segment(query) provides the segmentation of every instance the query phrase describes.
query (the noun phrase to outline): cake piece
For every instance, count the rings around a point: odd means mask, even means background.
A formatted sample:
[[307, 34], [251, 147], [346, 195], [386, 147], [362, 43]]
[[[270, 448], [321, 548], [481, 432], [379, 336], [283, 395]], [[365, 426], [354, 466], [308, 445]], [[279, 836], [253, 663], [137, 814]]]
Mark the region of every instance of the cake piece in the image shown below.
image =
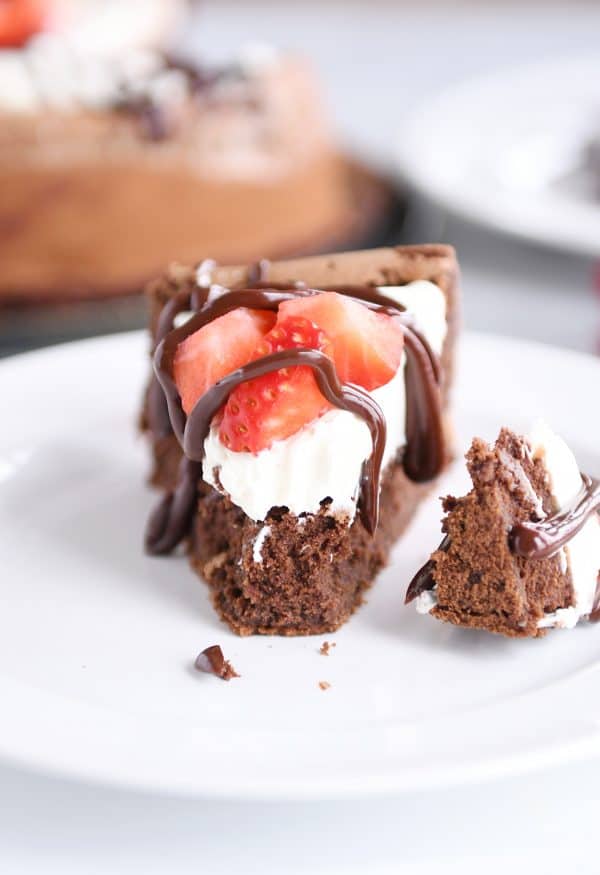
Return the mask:
[[313, 251], [351, 239], [362, 239], [385, 201], [381, 184], [340, 156], [332, 140], [313, 73], [302, 60], [267, 50], [248, 49], [230, 64], [214, 69], [153, 50], [128, 49], [108, 55], [90, 52], [59, 33], [36, 34], [22, 46], [0, 50], [0, 302], [11, 303], [136, 293], [169, 262], [194, 260], [200, 250], [228, 263], [253, 257], [256, 252], [277, 256]]
[[526, 437], [503, 428], [493, 448], [475, 438], [466, 458], [474, 489], [462, 498], [447, 497], [442, 504], [447, 514], [442, 525], [445, 536], [440, 546], [411, 582], [405, 601], [416, 601], [417, 610], [460, 626], [482, 629], [512, 637], [541, 637], [551, 627], [573, 628], [581, 619], [598, 619], [598, 586], [600, 570], [600, 482], [580, 473], [574, 456], [567, 444], [542, 423], [538, 423]]
[[453, 251], [444, 245], [385, 249], [231, 267], [205, 262], [198, 268], [175, 268], [150, 286], [156, 377], [148, 392], [143, 420], [151, 438], [154, 456], [153, 482], [166, 491], [147, 528], [147, 549], [154, 554], [167, 553], [185, 541], [193, 568], [209, 583], [216, 609], [237, 633], [315, 634], [333, 631], [348, 618], [388, 557], [388, 553], [448, 460], [448, 402], [457, 323], [457, 269]]

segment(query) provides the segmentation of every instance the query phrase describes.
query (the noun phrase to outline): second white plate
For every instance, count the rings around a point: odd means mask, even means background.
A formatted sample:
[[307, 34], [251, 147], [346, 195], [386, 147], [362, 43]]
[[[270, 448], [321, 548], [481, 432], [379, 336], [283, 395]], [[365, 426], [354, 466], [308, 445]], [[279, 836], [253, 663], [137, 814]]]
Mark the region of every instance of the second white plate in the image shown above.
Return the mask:
[[600, 58], [556, 60], [510, 70], [455, 86], [423, 106], [403, 126], [398, 136], [397, 159], [402, 176], [426, 196], [464, 218], [528, 240], [593, 256], [600, 256], [600, 184], [585, 167], [585, 151], [592, 138], [600, 139]]

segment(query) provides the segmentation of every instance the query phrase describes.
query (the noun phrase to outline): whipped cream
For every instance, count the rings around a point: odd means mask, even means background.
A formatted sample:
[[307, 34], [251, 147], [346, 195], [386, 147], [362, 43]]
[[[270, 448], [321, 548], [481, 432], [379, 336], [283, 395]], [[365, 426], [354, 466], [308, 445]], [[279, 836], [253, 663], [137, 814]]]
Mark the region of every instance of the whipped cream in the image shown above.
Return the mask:
[[[204, 478], [212, 487], [223, 490], [251, 519], [263, 521], [272, 507], [284, 506], [297, 516], [303, 513], [317, 513], [324, 498], [332, 499], [327, 512], [353, 521], [356, 511], [362, 466], [371, 453], [372, 445], [369, 428], [361, 418], [347, 411], [334, 409], [308, 424], [287, 439], [274, 442], [271, 447], [255, 454], [231, 451], [221, 443], [217, 428], [213, 426], [205, 442]], [[446, 331], [446, 302], [443, 293], [434, 283], [418, 281], [404, 286], [380, 288], [385, 295], [404, 305], [414, 318], [415, 324], [437, 354], [441, 353]], [[369, 393], [381, 407], [386, 419], [387, 431], [382, 471], [406, 442], [406, 404], [404, 375], [405, 357], [392, 380]]]
[[174, 35], [178, 27], [184, 24], [185, 0], [97, 0], [55, 0], [53, 7], [53, 24], [57, 24], [61, 32], [82, 52], [108, 56], [129, 51], [134, 48], [164, 44], [166, 38]]
[[[548, 614], [537, 623], [540, 628], [553, 627], [573, 628], [579, 620], [591, 613], [600, 569], [600, 518], [594, 513], [582, 528], [565, 546], [562, 551], [561, 562], [565, 562], [571, 576], [575, 602], [573, 606]], [[528, 438], [534, 458], [542, 459], [548, 475], [550, 488], [556, 504], [555, 511], [561, 511], [579, 494], [582, 485], [580, 472], [575, 458], [567, 444], [544, 423], [538, 422], [533, 427]]]
[[267, 537], [269, 537], [271, 530], [269, 525], [262, 526], [257, 535], [253, 545], [253, 562], [260, 564], [262, 563], [262, 548]]
[[34, 37], [24, 49], [0, 50], [0, 107], [5, 111], [21, 114], [30, 114], [47, 108], [64, 113], [84, 110], [100, 110], [112, 107], [123, 97], [124, 89], [132, 96], [145, 96], [157, 102], [186, 98], [188, 88], [184, 72], [167, 69], [159, 53], [148, 49], [134, 49], [119, 57], [109, 58], [86, 52], [62, 35], [51, 33], [44, 33]]
[[415, 600], [415, 607], [418, 614], [428, 614], [437, 604], [437, 599], [434, 588], [433, 590], [426, 590], [420, 593]]
[[[146, 97], [158, 105], [180, 104], [190, 95], [189, 79], [182, 70], [168, 68], [161, 52], [143, 46], [124, 48], [120, 53], [90, 52], [81, 34], [70, 34], [46, 32], [33, 37], [24, 48], [16, 49], [0, 49], [0, 109], [17, 114], [30, 114], [48, 108], [61, 112], [108, 109], [120, 101], [125, 93], [133, 97]], [[248, 82], [281, 63], [277, 51], [266, 46], [250, 46], [242, 47], [235, 62], [223, 65], [225, 70], [238, 70], [243, 75], [226, 75], [213, 84], [212, 93], [239, 99], [248, 95]]]

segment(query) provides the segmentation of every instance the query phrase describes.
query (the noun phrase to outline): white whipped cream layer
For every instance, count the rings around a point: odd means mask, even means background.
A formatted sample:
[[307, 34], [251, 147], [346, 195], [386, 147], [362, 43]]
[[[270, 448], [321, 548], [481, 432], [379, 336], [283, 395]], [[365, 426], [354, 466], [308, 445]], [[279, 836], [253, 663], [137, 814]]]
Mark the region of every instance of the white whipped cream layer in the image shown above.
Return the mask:
[[0, 50], [0, 108], [4, 111], [20, 114], [31, 114], [48, 108], [65, 113], [87, 110], [101, 110], [111, 108], [123, 96], [122, 87], [127, 88], [130, 94], [144, 95], [158, 102], [184, 100], [188, 90], [186, 77], [181, 71], [167, 69], [160, 54], [150, 49], [133, 49], [117, 57], [107, 57], [87, 52], [61, 34], [45, 33], [35, 37], [22, 49]]
[[[224, 446], [218, 435], [218, 428], [213, 426], [205, 442], [204, 478], [211, 486], [225, 492], [251, 519], [263, 521], [272, 507], [286, 506], [295, 515], [318, 512], [322, 501], [327, 498], [332, 499], [327, 512], [347, 517], [349, 523], [355, 518], [362, 464], [371, 455], [372, 445], [369, 428], [361, 418], [349, 412], [336, 409], [309, 423], [293, 435], [256, 454], [231, 451]], [[382, 293], [405, 306], [434, 351], [440, 354], [446, 333], [446, 300], [440, 288], [429, 281], [418, 281], [405, 286], [381, 288]], [[404, 374], [405, 358], [394, 377], [385, 385], [369, 393], [380, 406], [386, 419], [387, 433], [382, 469], [392, 460], [406, 441], [406, 403]]]
[[425, 590], [418, 595], [415, 600], [415, 607], [418, 614], [428, 614], [437, 604], [437, 599], [434, 588], [433, 590]]
[[262, 548], [266, 539], [269, 537], [271, 529], [269, 525], [263, 525], [258, 534], [253, 545], [253, 562], [256, 563], [261, 564], [263, 560], [262, 557]]
[[[552, 627], [573, 628], [579, 620], [591, 613], [600, 569], [600, 517], [594, 513], [582, 528], [563, 548], [561, 559], [569, 570], [574, 592], [575, 602], [573, 606], [548, 614], [537, 623], [540, 628]], [[541, 459], [547, 471], [550, 488], [556, 504], [555, 511], [559, 511], [567, 507], [580, 492], [582, 484], [580, 472], [574, 455], [564, 440], [554, 433], [545, 423], [539, 422], [534, 425], [528, 437], [532, 450], [533, 457]]]
[[[157, 104], [181, 104], [189, 95], [188, 77], [181, 70], [168, 68], [161, 53], [151, 48], [122, 46], [122, 51], [115, 53], [87, 50], [85, 40], [73, 34], [46, 32], [33, 37], [25, 47], [17, 49], [0, 49], [0, 110], [17, 114], [31, 114], [48, 108], [65, 113], [87, 110], [93, 111], [110, 109], [123, 95], [123, 87], [130, 95], [146, 96]], [[242, 47], [234, 61], [244, 75], [244, 81], [226, 78], [212, 86], [211, 95], [231, 96], [245, 94], [250, 86], [245, 82], [277, 66], [281, 57], [275, 49], [265, 45], [249, 44]]]

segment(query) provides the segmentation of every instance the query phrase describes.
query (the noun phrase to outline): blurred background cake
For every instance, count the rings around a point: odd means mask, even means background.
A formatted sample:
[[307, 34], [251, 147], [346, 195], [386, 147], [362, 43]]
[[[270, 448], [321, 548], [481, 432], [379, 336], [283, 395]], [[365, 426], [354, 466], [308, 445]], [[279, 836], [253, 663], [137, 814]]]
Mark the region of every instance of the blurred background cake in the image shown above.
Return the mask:
[[83, 4], [90, 12], [82, 17], [80, 4], [11, 0], [6, 8], [5, 43], [14, 42], [0, 51], [0, 302], [11, 303], [50, 301], [136, 293], [170, 261], [195, 262], [207, 254], [223, 262], [313, 252], [363, 240], [386, 204], [386, 194], [377, 179], [341, 155], [335, 144], [314, 73], [304, 61], [259, 44], [242, 50], [228, 63], [205, 65], [196, 53], [183, 61], [173, 43], [176, 5], [149, 3], [150, 17], [142, 13], [143, 2]]
[[223, 262], [315, 250], [333, 241], [347, 239], [365, 220], [358, 208], [354, 176], [333, 145], [312, 73], [302, 62], [267, 52], [243, 54], [235, 64], [215, 69], [188, 65], [155, 52], [131, 51], [109, 61], [71, 51], [59, 38], [47, 36], [35, 38], [27, 48], [0, 58], [0, 80], [12, 79], [0, 129], [0, 225], [5, 229], [0, 242], [0, 295], [6, 300], [32, 300], [135, 292], [171, 261], [196, 261], [206, 253]]
[[[567, 7], [549, 0], [533, 0], [515, 10], [497, 2], [426, 0], [420, 5], [375, 0], [369, 5], [339, 0], [197, 0], [2, 0], [0, 7], [43, 10], [18, 38], [1, 37], [0, 107], [0, 214], [0, 354], [63, 339], [142, 326], [145, 314], [140, 296], [129, 294], [163, 257], [175, 238], [180, 252], [168, 257], [192, 263], [207, 254], [230, 262], [434, 239], [455, 245], [461, 252], [467, 322], [473, 327], [529, 337], [587, 350], [600, 348], [600, 324], [595, 262], [600, 256], [600, 212], [591, 142], [597, 129], [600, 69], [594, 36], [600, 23], [600, 6], [579, 0]], [[66, 75], [75, 93], [87, 92], [84, 106], [44, 110], [13, 110], [24, 94], [15, 87], [15, 60], [33, 53], [43, 68], [43, 94]], [[32, 195], [33, 179], [25, 167], [34, 160], [43, 166], [80, 166], [77, 191], [52, 191], [41, 211]], [[202, 87], [183, 100], [187, 79], [168, 67], [173, 57], [185, 57], [200, 75]], [[169, 134], [152, 140], [156, 102]], [[241, 52], [248, 40], [279, 47], [279, 51]], [[220, 131], [227, 140], [228, 161], [214, 162]], [[52, 216], [62, 203], [69, 230], [65, 238]], [[120, 192], [103, 182], [121, 166]], [[564, 322], [565, 299], [579, 317]], [[257, 91], [269, 110], [253, 110]], [[537, 319], [516, 319], [514, 314], [534, 310]], [[108, 243], [94, 246], [93, 234], [108, 235]], [[257, 185], [270, 216], [264, 222]], [[264, 186], [265, 167], [270, 167], [271, 186]], [[203, 192], [201, 207], [190, 192]], [[246, 160], [254, 136], [253, 161]], [[130, 99], [122, 101], [123, 79]], [[192, 233], [197, 246], [187, 251]]]

